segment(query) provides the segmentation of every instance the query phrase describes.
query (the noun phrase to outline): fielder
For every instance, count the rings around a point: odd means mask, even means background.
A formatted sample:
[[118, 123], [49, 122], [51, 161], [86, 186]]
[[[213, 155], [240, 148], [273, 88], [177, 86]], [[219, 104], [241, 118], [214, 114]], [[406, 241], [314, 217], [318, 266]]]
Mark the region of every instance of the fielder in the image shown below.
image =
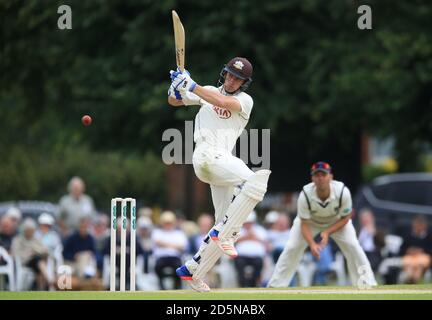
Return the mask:
[[173, 106], [199, 105], [200, 109], [195, 119], [194, 140], [196, 144], [193, 156], [193, 164], [196, 175], [202, 181], [210, 185], [213, 204], [215, 211], [215, 224], [204, 240], [198, 251], [193, 258], [177, 269], [177, 274], [182, 280], [186, 280], [195, 291], [206, 292], [210, 290], [208, 286], [202, 279], [224, 253], [235, 258], [237, 254], [234, 244], [238, 237], [241, 226], [255, 207], [263, 198], [266, 192], [268, 179], [270, 174], [270, 170], [261, 170], [254, 172], [240, 159], [232, 155], [232, 151], [238, 138], [247, 124], [253, 107], [253, 98], [244, 92], [251, 84], [253, 68], [250, 62], [244, 58], [238, 57], [229, 61], [221, 71], [217, 87], [211, 86], [201, 86], [192, 80], [188, 72], [170, 71], [172, 82], [169, 91], [168, 103]]
[[[295, 219], [286, 245], [276, 264], [274, 272], [267, 287], [287, 287], [296, 271], [306, 247], [309, 245], [312, 255], [319, 260], [321, 249], [327, 245], [329, 237], [333, 238], [345, 256], [352, 285], [364, 287], [377, 285], [371, 266], [364, 252], [359, 243], [351, 220], [352, 202], [350, 191], [342, 182], [334, 180], [330, 165], [324, 162], [317, 162], [312, 166], [311, 171], [312, 182], [304, 186], [298, 200], [297, 207], [298, 213]], [[313, 238], [320, 233], [321, 241], [317, 244]]]

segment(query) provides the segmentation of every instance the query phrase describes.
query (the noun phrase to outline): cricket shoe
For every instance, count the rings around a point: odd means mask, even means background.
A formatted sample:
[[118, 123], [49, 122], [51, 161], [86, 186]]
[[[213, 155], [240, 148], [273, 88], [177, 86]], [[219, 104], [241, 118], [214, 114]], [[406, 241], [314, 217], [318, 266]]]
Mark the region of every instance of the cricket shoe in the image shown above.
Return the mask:
[[192, 289], [198, 292], [209, 292], [210, 290], [209, 286], [202, 280], [200, 279], [194, 279], [192, 274], [189, 271], [185, 265], [182, 266], [176, 269], [176, 274], [183, 280], [187, 281], [189, 285], [190, 285]]
[[219, 236], [219, 231], [212, 229], [210, 232], [210, 237], [218, 246], [225, 254], [232, 258], [236, 258], [238, 255], [238, 253], [234, 245], [234, 241], [232, 238], [224, 239], [220, 239]]

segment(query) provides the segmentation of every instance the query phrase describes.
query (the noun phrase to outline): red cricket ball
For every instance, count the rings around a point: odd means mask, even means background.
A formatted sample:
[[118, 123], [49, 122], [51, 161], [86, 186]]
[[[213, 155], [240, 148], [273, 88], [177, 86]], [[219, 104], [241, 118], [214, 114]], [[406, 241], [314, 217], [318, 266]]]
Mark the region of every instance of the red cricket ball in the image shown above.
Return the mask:
[[84, 115], [81, 120], [83, 124], [87, 126], [91, 124], [92, 122], [92, 118], [88, 115]]

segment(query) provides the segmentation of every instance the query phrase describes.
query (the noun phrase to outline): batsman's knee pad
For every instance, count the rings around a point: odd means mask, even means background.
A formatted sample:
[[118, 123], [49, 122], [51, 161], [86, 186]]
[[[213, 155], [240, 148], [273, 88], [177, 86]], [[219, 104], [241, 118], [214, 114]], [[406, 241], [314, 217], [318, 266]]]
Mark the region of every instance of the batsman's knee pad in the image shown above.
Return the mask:
[[245, 183], [239, 195], [234, 200], [229, 207], [226, 213], [225, 218], [216, 228], [219, 232], [220, 238], [235, 236], [235, 232], [241, 228], [244, 222], [255, 207], [258, 202], [262, 201], [267, 190], [268, 179], [271, 172], [270, 170], [259, 170], [252, 175]]
[[242, 192], [247, 196], [257, 201], [258, 202], [262, 201], [267, 190], [268, 179], [271, 172], [270, 170], [259, 170], [252, 175], [245, 183], [243, 187]]

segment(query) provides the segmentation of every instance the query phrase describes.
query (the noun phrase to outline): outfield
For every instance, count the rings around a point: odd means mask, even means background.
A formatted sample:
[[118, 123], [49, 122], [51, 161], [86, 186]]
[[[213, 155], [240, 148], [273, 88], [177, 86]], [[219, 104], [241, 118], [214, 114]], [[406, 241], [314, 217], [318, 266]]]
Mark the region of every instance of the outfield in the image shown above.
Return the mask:
[[44, 292], [0, 292], [0, 300], [17, 300], [21, 299], [38, 300], [216, 300], [324, 300], [413, 300], [432, 300], [432, 284], [426, 284], [422, 285], [403, 285], [381, 286], [370, 289], [359, 289], [352, 287], [319, 287], [278, 289], [260, 288], [230, 289], [215, 289], [208, 293], [197, 293], [191, 290], [144, 291], [138, 292], [68, 291]]

